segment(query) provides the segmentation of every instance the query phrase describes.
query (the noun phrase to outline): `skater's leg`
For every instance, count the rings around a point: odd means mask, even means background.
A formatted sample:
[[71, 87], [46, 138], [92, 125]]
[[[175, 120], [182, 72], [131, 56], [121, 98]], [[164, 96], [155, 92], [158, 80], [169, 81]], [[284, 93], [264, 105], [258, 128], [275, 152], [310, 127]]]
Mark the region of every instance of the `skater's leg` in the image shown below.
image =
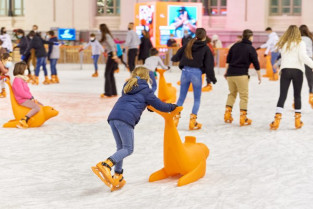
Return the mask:
[[294, 70], [293, 75], [292, 84], [293, 82], [294, 96], [295, 108], [295, 112], [301, 112], [301, 93], [303, 81], [303, 75], [302, 71], [298, 70]]
[[284, 108], [284, 104], [286, 100], [288, 92], [289, 87], [291, 82], [290, 71], [292, 71], [292, 69], [282, 69], [282, 71], [280, 81], [280, 94], [279, 99], [277, 105], [278, 108]]
[[121, 171], [122, 173], [122, 160], [133, 153], [134, 145], [134, 128], [124, 122], [117, 120], [115, 120], [113, 121], [115, 126], [118, 131], [120, 138], [122, 142], [122, 149], [119, 150], [110, 157], [116, 164], [115, 167], [115, 171], [120, 173]]
[[178, 98], [177, 104], [178, 106], [182, 106], [186, 98], [190, 84], [190, 76], [188, 70], [184, 68], [182, 71], [181, 78], [181, 83], [179, 99]]
[[149, 75], [152, 82], [151, 86], [152, 85], [151, 89], [153, 90], [154, 93], [157, 89], [157, 85], [154, 73], [153, 71], [149, 71]]
[[[116, 146], [117, 150], [118, 151], [122, 149], [122, 141], [118, 130], [115, 125], [114, 121], [110, 121], [109, 124], [110, 124], [113, 135], [116, 142]], [[115, 165], [115, 169], [122, 169], [123, 160], [122, 162], [122, 160], [118, 162]]]
[[305, 65], [305, 72], [308, 84], [309, 89], [309, 93], [313, 94], [311, 93], [313, 93], [313, 73], [312, 68], [308, 67], [310, 66]]
[[199, 68], [199, 70], [194, 70], [194, 71], [191, 76], [191, 82], [193, 87], [194, 97], [194, 103], [192, 111], [192, 114], [198, 115], [197, 114], [199, 110], [201, 98], [202, 88], [202, 72]]
[[240, 110], [246, 110], [248, 109], [248, 105], [249, 83], [249, 77], [247, 76], [238, 76], [236, 82], [237, 87], [238, 89], [240, 100]]
[[238, 89], [236, 85], [235, 79], [237, 78], [234, 77], [227, 77], [228, 86], [229, 90], [228, 98], [227, 99], [226, 106], [233, 107], [234, 103], [235, 103], [238, 91]]

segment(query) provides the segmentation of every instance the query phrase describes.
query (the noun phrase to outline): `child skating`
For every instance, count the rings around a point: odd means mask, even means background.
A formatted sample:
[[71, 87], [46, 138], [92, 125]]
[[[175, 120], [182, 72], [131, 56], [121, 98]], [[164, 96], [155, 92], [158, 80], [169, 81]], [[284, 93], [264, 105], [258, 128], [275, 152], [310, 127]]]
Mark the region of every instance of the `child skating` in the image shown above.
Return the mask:
[[155, 77], [156, 77], [154, 73], [154, 72], [158, 66], [160, 66], [165, 70], [171, 69], [170, 68], [169, 66], [165, 66], [163, 62], [159, 56], [159, 52], [156, 48], [152, 48], [151, 50], [150, 48], [150, 58], [149, 56], [146, 60], [145, 58], [145, 62], [144, 66], [149, 70], [150, 79], [152, 80], [152, 89], [154, 93], [157, 89], [157, 83]]
[[[141, 116], [147, 105], [151, 105], [158, 110], [164, 112], [172, 112], [177, 107], [174, 104], [164, 103], [157, 98], [149, 87], [148, 83], [150, 79], [149, 74], [149, 70], [143, 67], [137, 67], [132, 73], [131, 77], [124, 86], [122, 95], [118, 100], [112, 110], [108, 118], [108, 123], [110, 124], [117, 146], [117, 151], [106, 160], [104, 162], [100, 162], [94, 167], [92, 167], [93, 172], [108, 186], [111, 188], [111, 191], [122, 188], [126, 182], [123, 176], [123, 159], [132, 154], [134, 145], [134, 127], [139, 121]], [[115, 174], [112, 178], [111, 170], [114, 165]]]
[[1, 55], [0, 60], [0, 86], [1, 90], [0, 94], [0, 98], [5, 98], [6, 96], [5, 85], [5, 81], [4, 81], [6, 77], [10, 77], [6, 74], [9, 72], [9, 69], [12, 65], [12, 58], [9, 53], [5, 53]]
[[250, 64], [252, 63], [256, 70], [258, 76], [259, 84], [261, 83], [261, 79], [260, 66], [258, 61], [258, 57], [255, 49], [252, 45], [253, 37], [253, 32], [248, 29], [243, 31], [243, 35], [242, 41], [235, 44], [231, 47], [227, 56], [227, 62], [225, 75], [224, 75], [228, 83], [229, 92], [226, 104], [226, 108], [224, 118], [225, 123], [232, 123], [233, 119], [231, 114], [238, 92], [240, 99], [240, 126], [251, 125], [252, 121], [251, 119], [247, 118], [247, 113], [249, 93], [249, 81], [250, 77], [248, 72]]
[[100, 54], [104, 52], [103, 46], [102, 46], [96, 38], [95, 34], [92, 33], [90, 36], [90, 40], [87, 45], [79, 50], [79, 52], [83, 51], [84, 50], [90, 46], [92, 47], [92, 57], [95, 70], [95, 73], [91, 75], [93, 76], [91, 77], [98, 77], [98, 61]]
[[15, 64], [13, 74], [15, 77], [12, 85], [12, 89], [14, 96], [16, 100], [20, 105], [25, 107], [30, 108], [30, 111], [20, 120], [18, 126], [17, 124], [17, 128], [28, 128], [28, 121], [36, 114], [40, 111], [40, 107], [41, 103], [36, 100], [35, 100], [30, 91], [27, 83], [28, 77], [24, 75], [24, 73], [27, 67], [26, 63], [22, 61]]

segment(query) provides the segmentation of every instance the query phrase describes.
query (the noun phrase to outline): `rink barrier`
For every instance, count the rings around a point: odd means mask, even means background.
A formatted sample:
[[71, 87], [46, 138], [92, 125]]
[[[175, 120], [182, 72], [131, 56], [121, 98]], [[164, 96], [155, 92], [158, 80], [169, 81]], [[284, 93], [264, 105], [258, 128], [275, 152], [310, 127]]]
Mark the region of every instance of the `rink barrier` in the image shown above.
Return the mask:
[[[61, 45], [60, 48], [60, 57], [57, 63], [65, 63], [88, 64], [92, 64], [93, 62], [91, 50], [91, 46], [83, 51], [84, 52], [79, 53], [79, 49], [83, 46], [80, 45], [76, 46], [69, 46]], [[171, 59], [172, 56], [175, 55], [179, 48], [180, 47], [156, 47], [159, 51], [159, 55], [164, 63], [165, 65], [174, 66], [178, 66], [178, 62], [172, 62]], [[219, 70], [221, 68], [225, 68], [226, 64], [226, 59], [229, 49], [227, 48], [217, 48], [219, 49], [214, 49], [215, 53], [214, 59], [215, 61], [215, 69]], [[266, 58], [264, 55], [265, 49], [261, 49], [257, 51], [260, 64], [261, 68], [266, 69]], [[15, 62], [20, 61], [20, 56], [19, 49], [15, 49], [13, 52], [13, 59]], [[105, 64], [105, 58], [102, 54], [99, 58], [98, 64]], [[127, 56], [125, 52], [123, 55], [125, 61], [127, 60]], [[136, 60], [136, 64], [144, 64], [140, 61]], [[249, 68], [253, 68], [252, 64]], [[46, 46], [46, 51], [48, 51], [47, 48]]]

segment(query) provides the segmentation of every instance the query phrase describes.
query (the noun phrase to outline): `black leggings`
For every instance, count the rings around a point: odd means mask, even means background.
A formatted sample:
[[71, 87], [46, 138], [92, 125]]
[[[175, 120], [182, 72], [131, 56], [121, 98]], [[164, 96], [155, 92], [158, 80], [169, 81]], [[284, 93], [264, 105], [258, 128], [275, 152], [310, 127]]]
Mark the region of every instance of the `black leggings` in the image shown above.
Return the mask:
[[135, 69], [135, 62], [138, 51], [138, 49], [136, 48], [131, 48], [133, 49], [129, 49], [128, 52], [128, 65], [131, 72]]
[[116, 96], [117, 94], [116, 85], [115, 83], [114, 72], [118, 67], [117, 63], [112, 59], [112, 53], [111, 51], [108, 55], [108, 59], [106, 64], [104, 77], [105, 77], [104, 95], [109, 96]]
[[309, 93], [313, 93], [313, 73], [312, 68], [308, 67], [310, 66], [305, 65], [305, 72], [308, 84], [309, 89]]
[[293, 83], [294, 95], [294, 99], [295, 107], [296, 111], [301, 109], [301, 93], [303, 81], [303, 73], [301, 70], [297, 69], [288, 68], [284, 68], [281, 72], [280, 85], [280, 95], [277, 106], [283, 108], [284, 106], [285, 101], [287, 97], [289, 87], [291, 82]]
[[127, 65], [123, 59], [123, 54], [120, 56], [119, 57], [122, 63], [126, 68], [127, 66]]

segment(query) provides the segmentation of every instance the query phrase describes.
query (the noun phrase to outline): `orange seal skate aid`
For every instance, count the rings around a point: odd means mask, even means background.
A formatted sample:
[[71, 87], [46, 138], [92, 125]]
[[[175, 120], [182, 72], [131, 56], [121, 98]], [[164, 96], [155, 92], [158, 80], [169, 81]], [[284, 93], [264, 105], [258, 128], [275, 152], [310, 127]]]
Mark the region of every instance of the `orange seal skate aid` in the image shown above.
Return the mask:
[[165, 120], [164, 143], [164, 167], [150, 175], [149, 182], [152, 182], [164, 179], [172, 176], [181, 175], [178, 181], [178, 186], [182, 186], [196, 181], [204, 176], [206, 172], [206, 160], [209, 155], [209, 151], [208, 147], [204, 144], [200, 143], [196, 143], [196, 137], [190, 136], [185, 136], [185, 141], [183, 144], [180, 138], [179, 134], [173, 120], [173, 117], [182, 111], [183, 107], [177, 107], [173, 112], [169, 113], [160, 112], [154, 108], [149, 106], [149, 110], [150, 109], [162, 116]]
[[173, 87], [171, 83], [167, 83], [164, 76], [164, 72], [166, 72], [166, 70], [164, 70], [158, 69], [157, 71], [160, 75], [159, 81], [158, 98], [162, 101], [168, 103], [175, 103], [176, 101], [176, 91], [177, 91], [175, 87]]
[[[5, 128], [16, 128], [19, 123], [20, 120], [25, 117], [25, 116], [30, 110], [29, 108], [25, 107], [22, 106], [18, 104], [14, 96], [11, 85], [9, 80], [5, 80], [9, 88], [10, 92], [10, 96], [12, 108], [15, 119], [9, 121], [2, 126]], [[58, 111], [49, 106], [40, 106], [40, 111], [35, 115], [28, 121], [28, 127], [39, 127], [43, 124], [49, 119], [58, 115]]]

